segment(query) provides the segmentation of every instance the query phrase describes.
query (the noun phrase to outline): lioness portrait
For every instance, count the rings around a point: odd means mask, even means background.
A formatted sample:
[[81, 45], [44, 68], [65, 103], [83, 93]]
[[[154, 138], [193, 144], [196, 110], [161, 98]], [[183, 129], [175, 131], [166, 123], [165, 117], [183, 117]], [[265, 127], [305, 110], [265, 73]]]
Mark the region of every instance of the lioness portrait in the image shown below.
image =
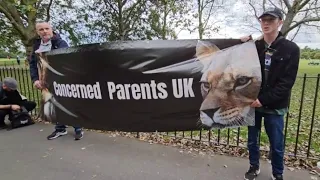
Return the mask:
[[199, 40], [196, 46], [194, 57], [186, 61], [171, 65], [162, 68], [145, 71], [144, 74], [161, 73], [171, 72], [172, 73], [178, 73], [186, 71], [193, 73], [201, 72], [200, 86], [202, 101], [200, 108], [198, 125], [207, 129], [218, 128], [238, 127], [243, 126], [253, 126], [255, 111], [250, 106], [257, 98], [259, 93], [262, 80], [261, 77], [261, 68], [258, 55], [254, 41], [250, 41], [242, 44], [238, 44], [224, 49], [220, 49], [214, 44], [208, 41]]
[[200, 81], [201, 83], [201, 92], [203, 100], [200, 109], [200, 118], [202, 125], [203, 125], [209, 128], [218, 128], [254, 125], [254, 109], [249, 106], [255, 101], [259, 93], [261, 82], [261, 70], [258, 56], [254, 42], [249, 42], [242, 44], [233, 46], [223, 50], [221, 50], [216, 46], [207, 42], [199, 41], [196, 50], [196, 57], [203, 65], [203, 73]]

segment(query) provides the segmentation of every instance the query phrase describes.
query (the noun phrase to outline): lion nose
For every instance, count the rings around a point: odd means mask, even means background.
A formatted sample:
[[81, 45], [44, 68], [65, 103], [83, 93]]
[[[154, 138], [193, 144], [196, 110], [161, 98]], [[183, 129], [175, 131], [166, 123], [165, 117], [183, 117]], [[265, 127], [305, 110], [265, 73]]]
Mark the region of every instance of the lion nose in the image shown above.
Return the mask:
[[202, 112], [204, 112], [208, 117], [213, 118], [215, 112], [219, 110], [219, 108], [214, 108], [216, 109], [210, 109], [202, 110]]

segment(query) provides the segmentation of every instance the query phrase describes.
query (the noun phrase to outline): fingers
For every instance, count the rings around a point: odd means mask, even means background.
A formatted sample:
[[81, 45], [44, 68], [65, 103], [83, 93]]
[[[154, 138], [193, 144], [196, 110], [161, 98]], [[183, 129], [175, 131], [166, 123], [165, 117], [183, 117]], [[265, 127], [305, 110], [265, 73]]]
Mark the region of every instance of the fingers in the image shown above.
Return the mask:
[[41, 89], [42, 87], [41, 82], [39, 80], [35, 82], [34, 85], [37, 89]]
[[251, 105], [251, 107], [258, 107], [259, 105], [259, 103], [256, 99]]
[[254, 101], [251, 105], [251, 107], [256, 107], [257, 105]]
[[251, 107], [261, 107], [262, 105], [258, 99], [254, 101], [251, 105]]
[[252, 36], [250, 34], [249, 36], [245, 36], [240, 38], [241, 42], [246, 42], [250, 40], [252, 40]]

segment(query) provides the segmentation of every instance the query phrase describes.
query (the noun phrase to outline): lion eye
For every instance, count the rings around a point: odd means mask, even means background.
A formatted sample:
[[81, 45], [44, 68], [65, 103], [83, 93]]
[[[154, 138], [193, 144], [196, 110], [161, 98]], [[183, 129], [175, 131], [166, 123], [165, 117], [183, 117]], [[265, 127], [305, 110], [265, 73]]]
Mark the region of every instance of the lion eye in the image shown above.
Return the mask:
[[210, 84], [211, 83], [206, 82], [202, 82], [201, 86], [202, 84], [202, 89], [207, 92], [209, 91], [211, 87]]
[[241, 77], [236, 80], [235, 87], [242, 86], [246, 85], [250, 83], [252, 78], [251, 77], [243, 76]]

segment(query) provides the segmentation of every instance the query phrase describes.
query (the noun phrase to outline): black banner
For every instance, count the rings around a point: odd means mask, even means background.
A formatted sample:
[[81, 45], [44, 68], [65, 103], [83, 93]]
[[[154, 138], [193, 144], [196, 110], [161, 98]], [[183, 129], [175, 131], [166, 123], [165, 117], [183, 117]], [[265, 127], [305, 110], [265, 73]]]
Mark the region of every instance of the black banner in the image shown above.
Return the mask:
[[[241, 44], [239, 39], [218, 39], [216, 40], [165, 40], [143, 41], [113, 42], [102, 44], [93, 44], [76, 47], [55, 50], [47, 53], [44, 61], [48, 63], [41, 71], [45, 71], [45, 79], [48, 91], [43, 93], [43, 97], [46, 102], [44, 106], [44, 112], [47, 118], [55, 122], [70, 125], [79, 125], [86, 128], [94, 129], [128, 131], [162, 131], [185, 130], [196, 130], [204, 127], [215, 128], [233, 127], [253, 125], [253, 119], [254, 111], [248, 107], [257, 97], [260, 86], [260, 69], [259, 62], [255, 47], [253, 42]], [[238, 66], [241, 61], [244, 66]], [[222, 83], [222, 89], [218, 86]]]

